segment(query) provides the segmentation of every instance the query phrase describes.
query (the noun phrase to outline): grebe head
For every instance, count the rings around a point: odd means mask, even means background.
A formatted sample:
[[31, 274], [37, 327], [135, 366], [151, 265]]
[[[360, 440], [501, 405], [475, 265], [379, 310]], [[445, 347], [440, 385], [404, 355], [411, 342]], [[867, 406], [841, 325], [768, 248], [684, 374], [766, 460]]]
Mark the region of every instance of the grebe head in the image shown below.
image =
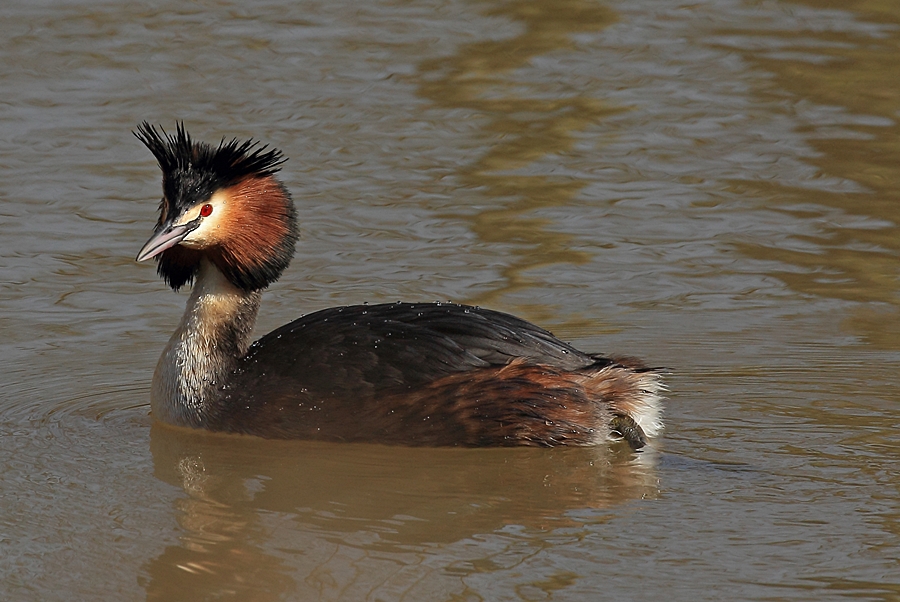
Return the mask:
[[263, 146], [254, 141], [222, 140], [217, 147], [193, 140], [180, 123], [174, 136], [143, 121], [135, 134], [155, 156], [163, 175], [163, 196], [155, 232], [136, 257], [138, 262], [155, 257], [158, 262], [158, 272], [174, 290], [192, 282], [204, 257], [210, 260], [234, 286], [247, 291], [260, 290], [278, 279], [290, 262], [298, 235], [295, 211], [289, 192], [274, 176], [285, 159], [280, 151]]

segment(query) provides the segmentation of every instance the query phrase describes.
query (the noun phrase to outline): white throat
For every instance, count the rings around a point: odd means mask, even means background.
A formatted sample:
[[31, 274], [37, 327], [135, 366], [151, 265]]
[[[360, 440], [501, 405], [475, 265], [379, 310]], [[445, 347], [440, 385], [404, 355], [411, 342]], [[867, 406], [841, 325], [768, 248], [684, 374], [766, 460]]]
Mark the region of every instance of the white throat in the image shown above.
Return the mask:
[[200, 427], [215, 419], [217, 412], [217, 402], [238, 359], [246, 353], [258, 311], [261, 296], [260, 292], [246, 292], [232, 285], [212, 263], [203, 258], [181, 322], [164, 349], [154, 373], [151, 394], [151, 409], [155, 418], [176, 425]]

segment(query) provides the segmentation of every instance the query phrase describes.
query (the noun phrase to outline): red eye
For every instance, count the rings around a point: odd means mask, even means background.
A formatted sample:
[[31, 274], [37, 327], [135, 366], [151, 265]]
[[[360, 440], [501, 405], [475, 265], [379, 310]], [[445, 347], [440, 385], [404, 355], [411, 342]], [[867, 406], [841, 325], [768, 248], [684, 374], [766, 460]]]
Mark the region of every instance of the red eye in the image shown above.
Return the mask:
[[207, 217], [212, 214], [213, 208], [211, 204], [204, 204], [201, 208], [200, 212], [200, 216], [203, 217]]

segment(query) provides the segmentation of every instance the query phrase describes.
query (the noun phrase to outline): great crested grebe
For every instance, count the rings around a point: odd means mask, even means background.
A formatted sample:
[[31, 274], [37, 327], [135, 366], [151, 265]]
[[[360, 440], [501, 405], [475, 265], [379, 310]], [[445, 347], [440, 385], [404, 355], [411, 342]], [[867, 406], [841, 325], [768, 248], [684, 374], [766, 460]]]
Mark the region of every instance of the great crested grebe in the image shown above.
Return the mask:
[[159, 275], [175, 290], [194, 282], [185, 313], [160, 358], [152, 380], [151, 407], [155, 418], [174, 425], [282, 439], [315, 439], [432, 446], [592, 445], [623, 438], [636, 450], [660, 430], [661, 374], [630, 358], [611, 358], [581, 352], [533, 324], [501, 312], [450, 303], [401, 303], [336, 307], [309, 314], [250, 343], [263, 289], [278, 279], [290, 262], [299, 233], [291, 195], [275, 175], [285, 160], [280, 152], [252, 141], [223, 140], [216, 146], [193, 141], [180, 123], [174, 136], [143, 121], [135, 134], [155, 156], [163, 173], [163, 196], [155, 232], [136, 257], [137, 262], [156, 257]]

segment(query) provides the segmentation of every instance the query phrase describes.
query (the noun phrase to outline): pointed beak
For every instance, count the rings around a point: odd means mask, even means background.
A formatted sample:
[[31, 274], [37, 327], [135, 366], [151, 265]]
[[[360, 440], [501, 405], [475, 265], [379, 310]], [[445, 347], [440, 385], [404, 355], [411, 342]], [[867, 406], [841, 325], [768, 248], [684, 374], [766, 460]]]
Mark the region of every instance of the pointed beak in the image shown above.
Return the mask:
[[174, 226], [168, 225], [164, 225], [159, 228], [141, 249], [136, 257], [136, 261], [140, 262], [151, 258], [174, 246], [180, 242], [192, 231], [199, 225], [199, 220], [194, 220], [185, 224]]

